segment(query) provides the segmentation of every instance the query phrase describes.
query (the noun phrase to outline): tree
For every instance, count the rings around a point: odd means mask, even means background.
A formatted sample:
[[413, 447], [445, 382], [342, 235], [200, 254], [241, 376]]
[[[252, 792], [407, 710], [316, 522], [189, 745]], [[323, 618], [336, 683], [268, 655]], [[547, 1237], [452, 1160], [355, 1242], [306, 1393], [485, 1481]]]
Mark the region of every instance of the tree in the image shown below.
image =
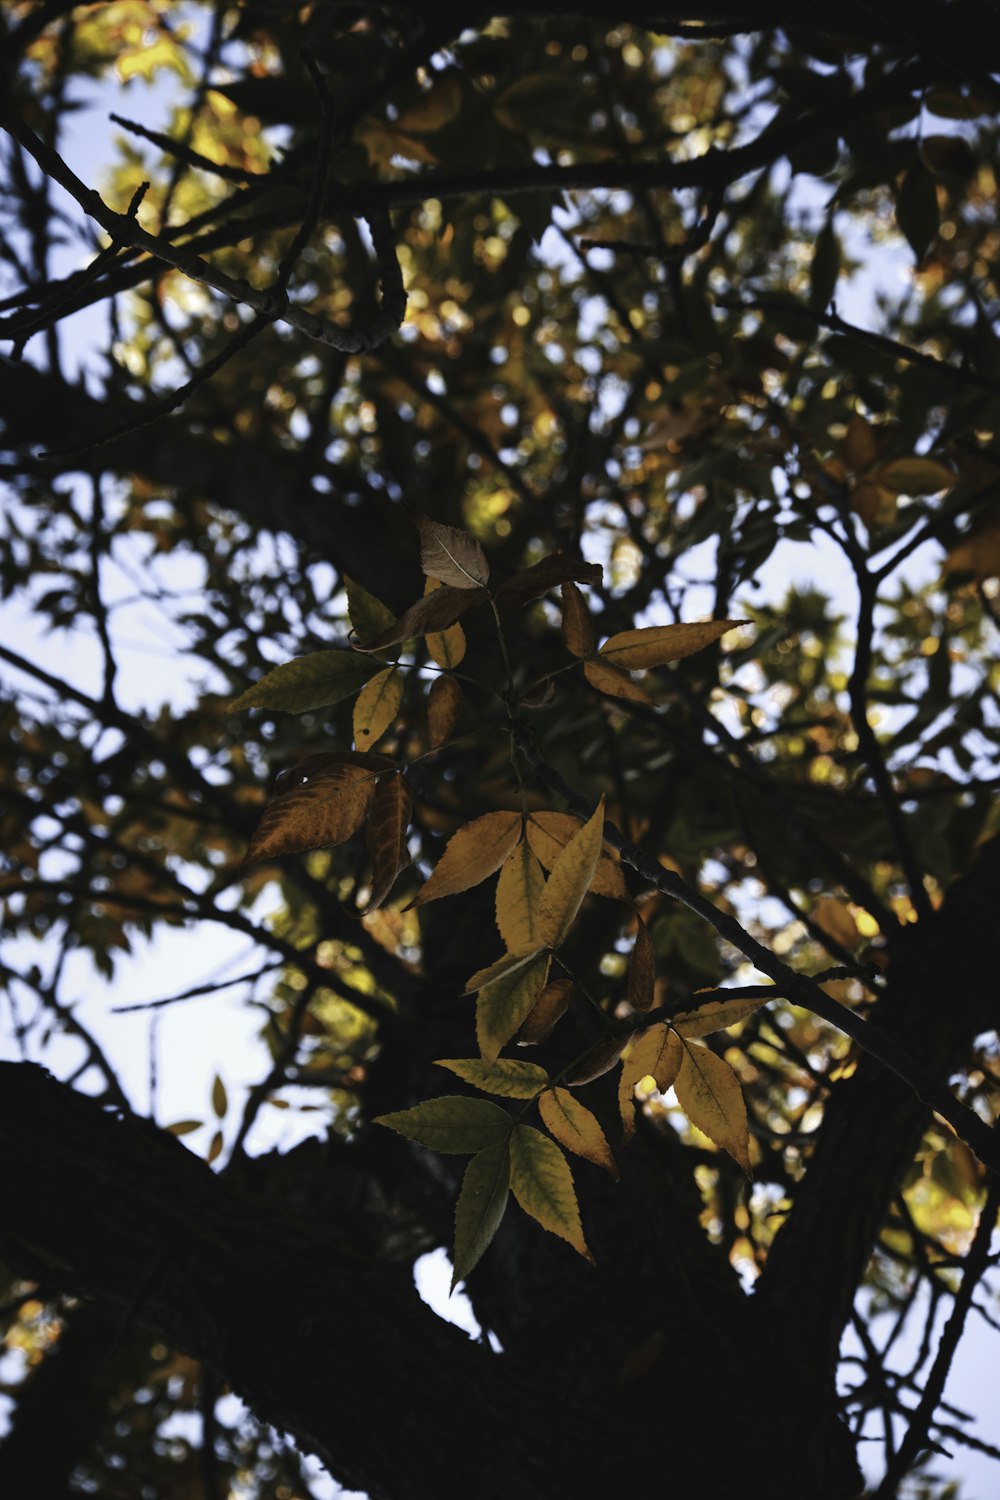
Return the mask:
[[[22, 1363], [0, 1465], [4, 1496], [308, 1495], [307, 1456], [370, 1497], [611, 1497], [635, 1490], [844, 1500], [861, 1492], [857, 1435], [874, 1415], [888, 1434], [880, 1496], [945, 1493], [934, 1454], [974, 1440], [942, 1398], [949, 1365], [972, 1314], [986, 1316], [1000, 1164], [993, 931], [998, 901], [998, 617], [997, 88], [985, 8], [951, 0], [906, 13], [845, 2], [834, 18], [777, 0], [607, 18], [614, 6], [510, 3], [503, 19], [475, 6], [35, 2], [3, 6], [2, 420], [5, 596], [47, 629], [95, 643], [97, 668], [54, 670], [41, 648], [5, 644], [3, 867], [9, 1032], [21, 1059], [0, 1064], [3, 1318]], [[212, 925], [243, 935], [257, 954], [245, 999], [262, 1014], [271, 1067], [248, 1091], [216, 1079], [213, 1126], [143, 1117], [146, 1083], [111, 1065], [100, 988], [148, 938]], [[441, 1321], [413, 1290], [413, 1262], [446, 1246], [491, 1346]], [[124, 682], [130, 618], [155, 608], [173, 661], [163, 686]], [[117, 158], [104, 174], [79, 166], [78, 108], [116, 93]], [[261, 1123], [308, 1100], [300, 1145], [262, 1147]], [[886, 1346], [918, 1321], [911, 1369], [892, 1365]], [[93, 966], [85, 995], [66, 987], [82, 953]], [[80, 323], [104, 341], [80, 372]], [[211, 983], [154, 1007], [209, 1003]]]

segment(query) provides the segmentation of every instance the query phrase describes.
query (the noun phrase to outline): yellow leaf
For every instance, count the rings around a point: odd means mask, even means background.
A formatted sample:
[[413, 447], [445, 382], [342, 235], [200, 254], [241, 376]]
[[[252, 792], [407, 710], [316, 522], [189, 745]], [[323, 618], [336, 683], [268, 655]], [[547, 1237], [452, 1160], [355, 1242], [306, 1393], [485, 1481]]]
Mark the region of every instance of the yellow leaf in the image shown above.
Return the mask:
[[390, 667], [380, 672], [367, 683], [356, 700], [353, 713], [353, 732], [355, 744], [358, 749], [365, 749], [375, 744], [395, 722], [402, 702], [404, 689], [403, 675], [397, 667]]
[[487, 1063], [481, 1059], [438, 1059], [434, 1065], [446, 1068], [469, 1084], [486, 1092], [505, 1097], [525, 1099], [534, 1098], [549, 1082], [548, 1074], [543, 1068], [534, 1064], [498, 1057], [493, 1063]]
[[702, 1133], [733, 1157], [746, 1174], [750, 1176], [749, 1135], [745, 1105], [740, 1083], [730, 1066], [706, 1047], [689, 1045], [684, 1041], [682, 1062], [675, 1084], [677, 1099], [688, 1118]]
[[468, 1276], [492, 1241], [503, 1217], [509, 1193], [510, 1171], [509, 1142], [505, 1140], [480, 1151], [471, 1159], [464, 1174], [461, 1192], [456, 1204], [452, 1289]]
[[561, 633], [567, 649], [574, 655], [581, 658], [591, 655], [596, 647], [596, 632], [584, 597], [572, 581], [562, 583], [561, 592], [562, 610]]
[[571, 1170], [563, 1154], [555, 1144], [534, 1127], [515, 1125], [510, 1142], [510, 1186], [519, 1205], [544, 1228], [562, 1238], [588, 1260], [593, 1261], [584, 1239]]
[[654, 701], [637, 682], [630, 677], [627, 672], [602, 660], [596, 658], [584, 661], [583, 668], [585, 679], [600, 692], [628, 701], [636, 702], [653, 707]]
[[505, 975], [523, 966], [545, 950], [539, 945], [530, 944], [518, 949], [506, 952], [501, 957], [477, 972], [470, 978], [465, 987], [465, 993], [469, 994]]
[[463, 530], [436, 522], [425, 516], [420, 516], [417, 521], [421, 542], [421, 568], [426, 575], [454, 588], [475, 590], [485, 586], [489, 578], [489, 567], [481, 545], [471, 534]]
[[648, 930], [641, 916], [637, 916], [637, 926], [635, 942], [629, 966], [628, 977], [628, 999], [634, 1010], [641, 1012], [652, 1008], [654, 997], [655, 968], [652, 944]]
[[728, 631], [746, 622], [735, 620], [713, 620], [691, 624], [680, 624], [633, 629], [612, 635], [601, 648], [599, 656], [612, 664], [628, 670], [638, 670], [660, 666], [696, 653], [716, 641]]
[[763, 998], [735, 998], [731, 1000], [719, 1000], [707, 1003], [701, 1007], [677, 1014], [672, 1019], [672, 1025], [681, 1036], [687, 1038], [702, 1037], [727, 1028], [745, 1019], [768, 1002]]
[[372, 877], [370, 897], [361, 914], [366, 914], [377, 909], [388, 895], [401, 867], [408, 857], [406, 837], [411, 811], [411, 798], [401, 774], [392, 774], [383, 777], [378, 783], [372, 803], [367, 833], [367, 846], [372, 865]]
[[486, 879], [499, 869], [521, 839], [522, 819], [520, 812], [499, 811], [485, 814], [460, 828], [449, 840], [431, 876], [425, 883], [411, 905], [416, 906], [472, 888]]
[[390, 627], [394, 618], [392, 611], [379, 599], [354, 580], [344, 575], [343, 581], [347, 593], [348, 613], [351, 625], [359, 643], [366, 644]]
[[675, 1082], [682, 1060], [682, 1044], [678, 1036], [664, 1023], [655, 1023], [637, 1038], [623, 1063], [619, 1083], [619, 1104], [625, 1141], [631, 1138], [635, 1130], [634, 1107], [634, 1089], [644, 1077], [652, 1076], [659, 1092], [666, 1092]]
[[375, 780], [374, 772], [357, 765], [335, 765], [278, 795], [268, 804], [252, 837], [243, 862], [244, 866], [296, 852], [339, 844], [349, 838], [364, 821], [373, 799]]
[[497, 886], [495, 910], [497, 927], [508, 949], [515, 950], [531, 946], [542, 947], [539, 924], [539, 904], [545, 883], [545, 877], [538, 861], [527, 842], [523, 841], [516, 845], [503, 864]]
[[573, 985], [570, 979], [557, 979], [547, 983], [521, 1028], [517, 1039], [519, 1045], [531, 1045], [544, 1040], [549, 1034], [567, 1009]]
[[811, 913], [812, 920], [821, 930], [845, 949], [853, 950], [859, 941], [860, 935], [856, 921], [847, 903], [833, 898], [822, 898], [816, 904]]
[[539, 909], [539, 926], [543, 942], [550, 948], [558, 948], [568, 934], [591, 883], [602, 845], [604, 821], [604, 800], [602, 796], [591, 818], [579, 830], [555, 860], [541, 897]]
[[[542, 811], [530, 813], [526, 825], [526, 836], [531, 848], [545, 869], [552, 870], [558, 856], [581, 829], [582, 822], [572, 814]], [[610, 846], [605, 845], [596, 864], [590, 888], [593, 893], [619, 900], [628, 900], [628, 892], [618, 858]]]
[[488, 1063], [495, 1062], [501, 1049], [520, 1027], [535, 1005], [546, 983], [551, 957], [544, 951], [480, 988], [476, 1011], [477, 1039], [483, 1059]]
[[[428, 632], [425, 641], [430, 656], [437, 664], [446, 669], [453, 669], [459, 665], [465, 656], [466, 648], [466, 636], [461, 624], [455, 623], [443, 631]], [[425, 587], [425, 597], [443, 586], [438, 579], [428, 576]]]
[[457, 680], [448, 674], [443, 674], [435, 679], [431, 685], [427, 700], [427, 719], [430, 744], [432, 748], [438, 748], [450, 739], [454, 731], [464, 703], [464, 692]]
[[611, 1149], [597, 1118], [566, 1089], [555, 1087], [542, 1093], [539, 1099], [539, 1111], [543, 1121], [556, 1140], [567, 1149], [604, 1168], [617, 1180], [620, 1174]]

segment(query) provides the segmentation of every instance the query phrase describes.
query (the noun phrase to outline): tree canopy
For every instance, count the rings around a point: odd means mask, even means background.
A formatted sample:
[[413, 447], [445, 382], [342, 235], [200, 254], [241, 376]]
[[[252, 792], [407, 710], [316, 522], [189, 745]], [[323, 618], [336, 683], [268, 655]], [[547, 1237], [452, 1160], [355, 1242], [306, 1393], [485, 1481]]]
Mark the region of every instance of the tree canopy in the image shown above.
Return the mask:
[[[5, 1055], [0, 1067], [0, 1302], [12, 1370], [0, 1489], [5, 1496], [303, 1500], [320, 1491], [314, 1461], [371, 1500], [609, 1500], [625, 1493], [842, 1500], [861, 1494], [860, 1439], [880, 1438], [878, 1496], [954, 1494], [941, 1453], [994, 1452], [944, 1392], [959, 1341], [998, 1322], [990, 1243], [1000, 1206], [994, 929], [1000, 896], [1000, 394], [995, 7], [943, 0], [906, 11], [849, 0], [830, 13], [779, 0], [634, 9], [578, 3], [434, 4], [12, 0], [0, 7], [0, 442], [4, 619], [0, 821]], [[237, 983], [268, 1059], [251, 1087], [225, 1072], [180, 1121], [157, 1108], [158, 1020]], [[179, 942], [218, 928], [243, 940], [250, 966], [148, 1003], [149, 1057], [121, 1068], [106, 990]], [[417, 1296], [414, 1263], [444, 1248], [483, 1334], [470, 1340]], [[114, 120], [106, 152], [93, 110]]]

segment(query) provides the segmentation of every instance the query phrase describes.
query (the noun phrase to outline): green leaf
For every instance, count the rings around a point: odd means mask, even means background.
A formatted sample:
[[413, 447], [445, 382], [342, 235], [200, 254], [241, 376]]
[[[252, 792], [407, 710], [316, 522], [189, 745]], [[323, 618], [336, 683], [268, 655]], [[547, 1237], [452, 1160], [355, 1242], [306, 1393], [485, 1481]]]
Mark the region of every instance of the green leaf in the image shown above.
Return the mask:
[[344, 584], [347, 594], [349, 619], [359, 642], [363, 645], [375, 638], [390, 627], [394, 618], [392, 610], [375, 596], [354, 580], [344, 574]]
[[584, 1239], [571, 1170], [561, 1150], [536, 1128], [516, 1124], [510, 1142], [510, 1186], [519, 1205], [545, 1229], [565, 1240], [585, 1258], [594, 1263]]
[[502, 1220], [509, 1193], [510, 1167], [509, 1142], [505, 1140], [480, 1150], [467, 1165], [455, 1212], [455, 1234], [451, 1290], [470, 1273], [492, 1241]]
[[328, 706], [352, 696], [360, 690], [378, 668], [354, 652], [342, 650], [324, 650], [300, 657], [273, 669], [231, 703], [230, 710], [235, 711], [254, 707], [299, 713]]
[[545, 985], [551, 959], [546, 950], [529, 957], [527, 961], [506, 972], [480, 989], [476, 1014], [477, 1040], [484, 1060], [489, 1063], [495, 1061], [500, 1051], [519, 1028], [533, 1009]]
[[486, 1092], [505, 1097], [527, 1099], [535, 1097], [549, 1082], [546, 1070], [532, 1063], [500, 1058], [490, 1064], [480, 1059], [438, 1059], [435, 1065], [448, 1069], [468, 1083]]
[[378, 1116], [373, 1121], [429, 1148], [445, 1154], [461, 1154], [474, 1153], [507, 1140], [512, 1127], [511, 1118], [504, 1110], [488, 1101], [457, 1096], [443, 1096], [425, 1101], [409, 1109]]

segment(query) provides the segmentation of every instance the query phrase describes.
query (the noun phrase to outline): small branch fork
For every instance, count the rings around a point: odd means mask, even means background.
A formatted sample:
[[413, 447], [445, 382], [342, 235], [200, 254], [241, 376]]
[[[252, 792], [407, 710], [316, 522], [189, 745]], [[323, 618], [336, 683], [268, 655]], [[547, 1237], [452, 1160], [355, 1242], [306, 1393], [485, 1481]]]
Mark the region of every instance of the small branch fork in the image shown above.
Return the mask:
[[[659, 891], [679, 901], [710, 924], [714, 930], [772, 980], [774, 988], [766, 993], [785, 998], [839, 1029], [903, 1081], [927, 1107], [944, 1119], [988, 1168], [1000, 1173], [1000, 1133], [989, 1126], [877, 1024], [865, 1020], [827, 994], [815, 978], [796, 972], [750, 934], [735, 917], [720, 910], [679, 875], [666, 869], [609, 821], [604, 824], [604, 838], [641, 877]], [[544, 760], [529, 728], [521, 721], [515, 721], [511, 729], [518, 749], [531, 769], [584, 820], [594, 811], [583, 796]]]

